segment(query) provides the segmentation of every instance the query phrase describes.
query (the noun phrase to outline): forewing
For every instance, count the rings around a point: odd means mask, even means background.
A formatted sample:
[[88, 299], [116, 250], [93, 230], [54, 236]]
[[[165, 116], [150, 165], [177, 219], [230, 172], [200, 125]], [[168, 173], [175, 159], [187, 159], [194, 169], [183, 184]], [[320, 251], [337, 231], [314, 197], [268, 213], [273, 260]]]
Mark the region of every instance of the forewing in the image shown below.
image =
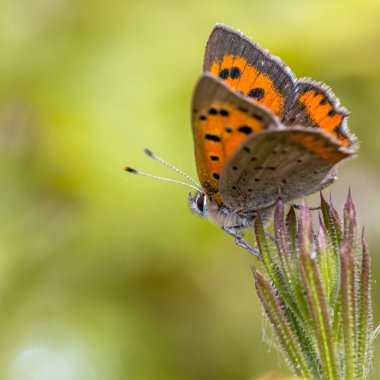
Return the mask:
[[273, 113], [281, 119], [294, 101], [295, 97], [295, 77], [291, 70], [277, 57], [272, 56], [269, 52], [263, 49], [241, 33], [222, 24], [217, 24], [214, 28], [210, 36], [206, 47], [203, 68], [204, 71], [208, 71], [225, 81], [227, 85], [244, 95], [252, 102], [258, 102], [266, 106], [271, 109]]
[[356, 149], [356, 137], [348, 130], [347, 121], [348, 114], [347, 110], [341, 107], [338, 99], [327, 85], [303, 79], [297, 82], [297, 87], [298, 95], [296, 100], [290, 110], [286, 115], [284, 122], [286, 126], [300, 125], [311, 128], [320, 128], [335, 136], [343, 145], [352, 149]]
[[209, 73], [205, 73], [199, 81], [194, 93], [192, 108], [192, 120], [195, 154], [198, 176], [204, 191], [210, 198], [219, 192], [219, 180], [222, 171], [227, 161], [231, 156], [246, 139], [259, 132], [271, 128], [276, 129], [282, 127], [277, 119], [269, 110], [264, 107], [246, 100], [242, 96], [231, 90], [225, 83]]
[[353, 151], [345, 147], [337, 140], [323, 130], [315, 130], [299, 127], [285, 129], [264, 131], [247, 139], [239, 149], [230, 159], [223, 169], [220, 180], [220, 193], [222, 201], [225, 205], [236, 211], [243, 211], [252, 210], [275, 202], [279, 195], [280, 188], [284, 200], [288, 201], [320, 190], [335, 180], [335, 173], [334, 166], [339, 162], [353, 155]]

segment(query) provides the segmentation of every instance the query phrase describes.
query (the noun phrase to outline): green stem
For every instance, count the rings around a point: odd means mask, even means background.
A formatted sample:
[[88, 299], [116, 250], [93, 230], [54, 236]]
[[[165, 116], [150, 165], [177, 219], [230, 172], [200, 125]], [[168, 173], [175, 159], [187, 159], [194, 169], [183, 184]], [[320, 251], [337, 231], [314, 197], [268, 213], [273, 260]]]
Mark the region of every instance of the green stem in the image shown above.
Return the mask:
[[308, 254], [301, 254], [301, 260], [300, 267], [302, 276], [308, 296], [308, 302], [314, 322], [316, 330], [316, 335], [320, 352], [321, 361], [325, 378], [331, 380], [338, 380], [337, 359], [335, 355], [335, 349], [333, 340], [327, 305], [315, 260], [311, 258]]

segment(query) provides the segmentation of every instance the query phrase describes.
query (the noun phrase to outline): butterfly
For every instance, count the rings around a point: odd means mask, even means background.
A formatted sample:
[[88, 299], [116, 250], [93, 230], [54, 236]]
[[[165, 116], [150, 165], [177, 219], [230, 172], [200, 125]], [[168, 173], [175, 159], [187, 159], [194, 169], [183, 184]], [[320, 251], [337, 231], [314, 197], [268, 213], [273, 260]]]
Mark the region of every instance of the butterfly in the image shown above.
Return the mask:
[[[273, 56], [241, 33], [223, 24], [217, 24], [212, 31], [206, 46], [203, 67], [203, 73], [196, 86], [192, 102], [192, 126], [196, 166], [200, 184], [195, 194], [189, 193], [189, 207], [195, 214], [209, 219], [235, 238], [235, 242], [257, 256], [260, 254], [243, 239], [243, 232], [252, 225], [259, 211], [263, 219], [268, 219], [280, 194], [285, 202], [319, 191], [335, 181], [337, 164], [355, 155], [358, 149], [356, 137], [349, 131], [347, 124], [348, 113], [326, 84], [305, 79], [297, 79], [291, 70], [277, 57]], [[147, 150], [148, 154], [166, 164]], [[137, 172], [127, 167], [130, 172]]]

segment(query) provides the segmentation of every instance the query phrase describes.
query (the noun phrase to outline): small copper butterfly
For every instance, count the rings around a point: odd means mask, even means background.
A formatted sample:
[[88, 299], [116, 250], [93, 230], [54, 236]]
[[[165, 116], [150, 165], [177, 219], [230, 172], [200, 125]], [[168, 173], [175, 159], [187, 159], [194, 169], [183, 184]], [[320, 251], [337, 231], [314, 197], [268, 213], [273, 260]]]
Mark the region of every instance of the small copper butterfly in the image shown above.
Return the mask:
[[[306, 79], [297, 79], [291, 70], [279, 59], [260, 47], [238, 31], [218, 23], [209, 37], [205, 52], [202, 75], [196, 86], [192, 103], [192, 125], [196, 165], [201, 187], [194, 195], [189, 195], [190, 208], [196, 214], [210, 219], [235, 238], [235, 242], [257, 256], [258, 252], [243, 239], [242, 234], [255, 220], [258, 210], [263, 217], [269, 216], [280, 193], [284, 201], [289, 201], [321, 190], [336, 180], [336, 167], [339, 162], [353, 156], [358, 148], [355, 136], [348, 130], [347, 123], [348, 112], [340, 106], [339, 101], [326, 85]], [[142, 174], [131, 169], [126, 169], [131, 172]], [[150, 155], [159, 160], [156, 156], [147, 151]]]

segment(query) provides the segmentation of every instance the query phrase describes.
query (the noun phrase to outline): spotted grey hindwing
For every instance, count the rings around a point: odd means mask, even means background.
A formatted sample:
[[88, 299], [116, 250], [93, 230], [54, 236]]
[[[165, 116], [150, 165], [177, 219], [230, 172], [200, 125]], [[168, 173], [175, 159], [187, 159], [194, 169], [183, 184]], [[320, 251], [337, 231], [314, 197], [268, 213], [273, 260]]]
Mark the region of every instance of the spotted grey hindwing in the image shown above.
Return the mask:
[[281, 119], [294, 102], [296, 95], [295, 77], [291, 70], [277, 57], [273, 56], [267, 51], [263, 49], [241, 33], [222, 24], [217, 24], [214, 28], [208, 40], [205, 52], [203, 70], [209, 72], [225, 81], [228, 86], [244, 95], [253, 102], [258, 102], [266, 106], [276, 115]]
[[223, 168], [230, 157], [246, 139], [263, 130], [283, 128], [281, 124], [276, 117], [266, 108], [254, 103], [247, 101], [244, 97], [233, 91], [221, 80], [209, 73], [204, 73], [197, 84], [193, 97], [192, 108], [192, 126], [194, 142], [196, 163], [199, 178], [206, 195], [218, 201], [219, 181]]
[[307, 79], [301, 79], [297, 81], [297, 98], [293, 105], [285, 117], [284, 124], [287, 126], [301, 125], [310, 128], [321, 128], [334, 136], [340, 141], [342, 145], [356, 150], [357, 146], [356, 137], [349, 130], [347, 124], [348, 111], [340, 105], [340, 102], [328, 86], [322, 83], [314, 82]]
[[335, 165], [342, 160], [351, 156], [353, 152], [345, 147], [331, 135], [320, 129], [307, 129], [299, 127], [263, 131], [247, 139], [237, 151], [231, 157], [221, 173], [219, 190], [223, 204], [234, 210], [247, 211], [262, 207], [276, 201], [280, 188], [285, 202], [320, 190], [335, 181]]

